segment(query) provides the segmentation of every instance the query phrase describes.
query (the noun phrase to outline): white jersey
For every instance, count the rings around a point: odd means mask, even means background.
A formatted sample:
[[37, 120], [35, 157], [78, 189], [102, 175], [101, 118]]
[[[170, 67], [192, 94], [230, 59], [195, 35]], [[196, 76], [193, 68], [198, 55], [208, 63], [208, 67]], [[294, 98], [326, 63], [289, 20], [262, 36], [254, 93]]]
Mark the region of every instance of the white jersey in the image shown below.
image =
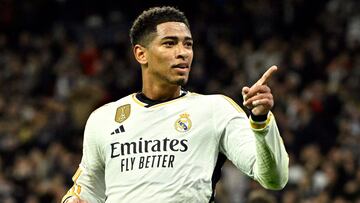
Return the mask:
[[93, 112], [89, 118], [85, 128], [82, 160], [79, 168], [73, 178], [75, 183], [63, 200], [72, 195], [76, 195], [90, 203], [98, 203], [103, 202], [110, 203], [133, 202], [137, 203], [170, 202], [188, 202], [205, 203], [211, 201], [213, 195], [215, 176], [215, 169], [219, 154], [223, 154], [234, 163], [237, 168], [247, 175], [256, 180], [266, 188], [277, 189], [284, 187], [288, 178], [288, 157], [279, 133], [273, 116], [270, 112], [266, 121], [260, 122], [249, 120], [247, 116], [237, 104], [229, 98], [221, 95], [203, 95], [187, 92], [181, 97], [154, 105], [147, 103], [135, 94], [130, 95], [119, 100], [103, 106]]

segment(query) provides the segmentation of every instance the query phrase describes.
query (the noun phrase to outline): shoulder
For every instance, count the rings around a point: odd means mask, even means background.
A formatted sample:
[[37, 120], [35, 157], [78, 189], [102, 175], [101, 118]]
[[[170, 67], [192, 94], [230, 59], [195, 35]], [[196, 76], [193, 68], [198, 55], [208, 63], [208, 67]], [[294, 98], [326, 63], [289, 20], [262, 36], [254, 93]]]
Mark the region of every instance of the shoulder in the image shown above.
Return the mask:
[[202, 104], [209, 104], [213, 106], [218, 109], [219, 107], [224, 108], [235, 109], [239, 112], [243, 113], [244, 111], [233, 99], [225, 95], [221, 94], [211, 94], [207, 95], [195, 93], [191, 93], [191, 96], [200, 100], [204, 103]]
[[220, 100], [220, 101], [225, 99], [227, 98], [231, 99], [230, 98], [224, 95], [220, 94], [202, 94], [194, 92], [190, 92], [188, 93], [190, 98], [201, 100], [214, 101], [216, 101]]
[[190, 97], [197, 98], [195, 99], [205, 100], [209, 102], [216, 103], [236, 104], [237, 106], [237, 103], [231, 98], [225, 95], [221, 94], [207, 94], [209, 95], [202, 94], [191, 92], [190, 93]]
[[93, 120], [104, 119], [110, 115], [117, 111], [117, 109], [121, 107], [122, 106], [129, 104], [132, 102], [131, 97], [134, 95], [132, 94], [127, 96], [126, 96], [118, 100], [104, 104], [105, 105], [101, 106], [93, 111], [90, 116], [89, 119]]

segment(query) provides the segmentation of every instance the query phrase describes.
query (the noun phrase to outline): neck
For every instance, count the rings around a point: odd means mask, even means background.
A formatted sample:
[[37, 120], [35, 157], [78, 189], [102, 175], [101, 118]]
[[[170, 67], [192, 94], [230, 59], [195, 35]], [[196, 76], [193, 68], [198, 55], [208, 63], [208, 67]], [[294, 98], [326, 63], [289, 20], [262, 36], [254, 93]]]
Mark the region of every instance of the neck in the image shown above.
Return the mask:
[[166, 100], [174, 98], [179, 97], [180, 93], [180, 86], [174, 86], [168, 87], [170, 86], [164, 87], [155, 86], [151, 87], [147, 86], [144, 85], [142, 89], [142, 93], [148, 98], [152, 100]]
[[157, 101], [172, 99], [178, 97], [179, 97], [181, 88], [182, 87], [178, 85], [160, 84], [143, 80], [143, 82], [142, 93], [148, 98], [152, 100], [159, 100]]

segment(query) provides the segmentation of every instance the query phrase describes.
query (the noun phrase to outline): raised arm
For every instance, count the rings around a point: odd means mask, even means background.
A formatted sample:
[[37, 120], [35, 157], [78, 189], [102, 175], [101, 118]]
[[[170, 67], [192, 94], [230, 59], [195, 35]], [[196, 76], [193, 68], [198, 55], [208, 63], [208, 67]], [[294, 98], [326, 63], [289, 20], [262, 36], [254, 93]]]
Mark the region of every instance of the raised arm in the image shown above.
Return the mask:
[[[281, 189], [286, 185], [288, 178], [288, 155], [285, 149], [282, 139], [278, 130], [274, 116], [270, 111], [274, 103], [270, 88], [266, 84], [268, 79], [277, 68], [276, 66], [271, 66], [256, 84], [251, 87], [247, 87], [243, 88], [244, 105], [252, 111], [249, 120], [244, 112], [239, 111], [240, 107], [231, 108], [227, 107], [223, 108], [226, 112], [222, 112], [223, 115], [215, 116], [222, 119], [223, 125], [221, 134], [220, 145], [220, 150], [243, 172], [258, 181], [264, 188], [276, 190]], [[229, 106], [227, 103], [223, 106]], [[231, 103], [235, 106], [234, 102]]]

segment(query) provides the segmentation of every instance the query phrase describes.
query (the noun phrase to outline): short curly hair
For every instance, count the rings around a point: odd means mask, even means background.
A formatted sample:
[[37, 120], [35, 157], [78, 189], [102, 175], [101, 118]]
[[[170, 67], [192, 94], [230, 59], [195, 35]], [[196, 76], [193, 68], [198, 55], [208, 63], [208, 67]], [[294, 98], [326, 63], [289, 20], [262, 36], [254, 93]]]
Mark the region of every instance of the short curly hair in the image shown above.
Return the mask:
[[161, 7], [153, 7], [146, 10], [141, 13], [135, 20], [131, 28], [129, 33], [132, 46], [134, 46], [137, 44], [144, 46], [148, 45], [157, 30], [157, 25], [167, 22], [183, 22], [190, 30], [190, 27], [187, 19], [183, 12], [173, 7], [167, 6]]

